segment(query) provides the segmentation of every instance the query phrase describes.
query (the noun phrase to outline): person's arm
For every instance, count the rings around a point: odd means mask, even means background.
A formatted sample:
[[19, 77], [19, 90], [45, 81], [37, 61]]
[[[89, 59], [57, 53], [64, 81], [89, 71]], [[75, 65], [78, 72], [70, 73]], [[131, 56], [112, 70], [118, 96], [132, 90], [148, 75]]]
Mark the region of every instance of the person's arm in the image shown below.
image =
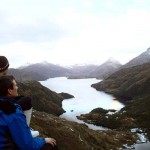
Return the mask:
[[18, 109], [17, 108], [16, 113], [14, 113], [8, 116], [6, 122], [7, 120], [8, 127], [11, 135], [14, 142], [17, 146], [19, 149], [24, 150], [39, 150], [46, 142], [44, 138], [33, 138], [31, 134], [30, 129], [27, 124], [26, 121], [24, 114]]

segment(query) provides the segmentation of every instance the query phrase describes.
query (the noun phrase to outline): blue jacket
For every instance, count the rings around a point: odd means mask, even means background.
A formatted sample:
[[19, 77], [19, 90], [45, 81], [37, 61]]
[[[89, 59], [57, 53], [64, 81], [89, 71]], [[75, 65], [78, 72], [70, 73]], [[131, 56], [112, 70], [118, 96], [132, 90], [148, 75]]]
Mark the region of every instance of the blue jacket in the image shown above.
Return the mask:
[[[34, 138], [33, 138], [31, 134], [30, 129], [27, 124], [26, 121], [25, 115], [23, 113], [19, 105], [15, 104], [12, 104], [11, 101], [12, 99], [9, 97], [1, 98], [0, 96], [0, 150], [39, 150], [45, 143], [45, 142], [44, 138], [38, 138], [40, 137]], [[7, 112], [8, 109], [7, 108], [5, 112], [5, 107], [7, 103], [8, 108], [10, 108], [9, 110], [12, 110], [9, 112]]]

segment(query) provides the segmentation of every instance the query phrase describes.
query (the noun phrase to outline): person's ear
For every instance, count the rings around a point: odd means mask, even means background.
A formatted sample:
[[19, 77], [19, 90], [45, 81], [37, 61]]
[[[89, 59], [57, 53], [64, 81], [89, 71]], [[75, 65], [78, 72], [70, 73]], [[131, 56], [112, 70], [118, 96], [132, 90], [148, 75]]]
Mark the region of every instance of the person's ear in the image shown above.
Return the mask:
[[8, 89], [8, 96], [11, 96], [12, 94], [12, 89]]

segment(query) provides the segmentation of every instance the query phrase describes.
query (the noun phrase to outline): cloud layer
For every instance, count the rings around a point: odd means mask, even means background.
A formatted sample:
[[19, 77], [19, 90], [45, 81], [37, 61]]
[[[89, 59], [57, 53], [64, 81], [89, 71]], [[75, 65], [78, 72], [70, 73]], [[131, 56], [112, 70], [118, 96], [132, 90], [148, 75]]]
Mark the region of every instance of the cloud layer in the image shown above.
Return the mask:
[[25, 0], [6, 0], [0, 3], [0, 55], [6, 55], [9, 59], [12, 67], [20, 66], [25, 63], [34, 63], [44, 61], [49, 61], [47, 62], [63, 65], [69, 65], [83, 63], [89, 63], [100, 64], [107, 60], [109, 57], [113, 57], [123, 63], [127, 62], [134, 57], [135, 57], [144, 51], [149, 47], [150, 23], [149, 19], [150, 17], [150, 12], [149, 8], [150, 4], [149, 0], [107, 0], [103, 1], [95, 0], [55, 0], [57, 1], [49, 0], [31, 0], [33, 1]]

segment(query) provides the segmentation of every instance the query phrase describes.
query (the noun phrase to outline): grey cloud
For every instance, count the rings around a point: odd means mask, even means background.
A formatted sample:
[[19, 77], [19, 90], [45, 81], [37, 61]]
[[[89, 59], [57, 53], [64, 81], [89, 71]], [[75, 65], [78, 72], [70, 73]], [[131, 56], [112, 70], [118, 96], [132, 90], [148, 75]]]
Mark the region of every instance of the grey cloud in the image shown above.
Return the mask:
[[49, 41], [54, 40], [60, 38], [66, 34], [66, 31], [63, 29], [58, 25], [53, 23], [47, 22], [42, 23], [42, 22], [35, 25], [36, 26], [32, 25], [16, 24], [15, 26], [11, 26], [5, 22], [1, 22], [0, 27], [0, 43], [4, 43], [11, 42], [19, 40], [21, 41], [32, 42]]

